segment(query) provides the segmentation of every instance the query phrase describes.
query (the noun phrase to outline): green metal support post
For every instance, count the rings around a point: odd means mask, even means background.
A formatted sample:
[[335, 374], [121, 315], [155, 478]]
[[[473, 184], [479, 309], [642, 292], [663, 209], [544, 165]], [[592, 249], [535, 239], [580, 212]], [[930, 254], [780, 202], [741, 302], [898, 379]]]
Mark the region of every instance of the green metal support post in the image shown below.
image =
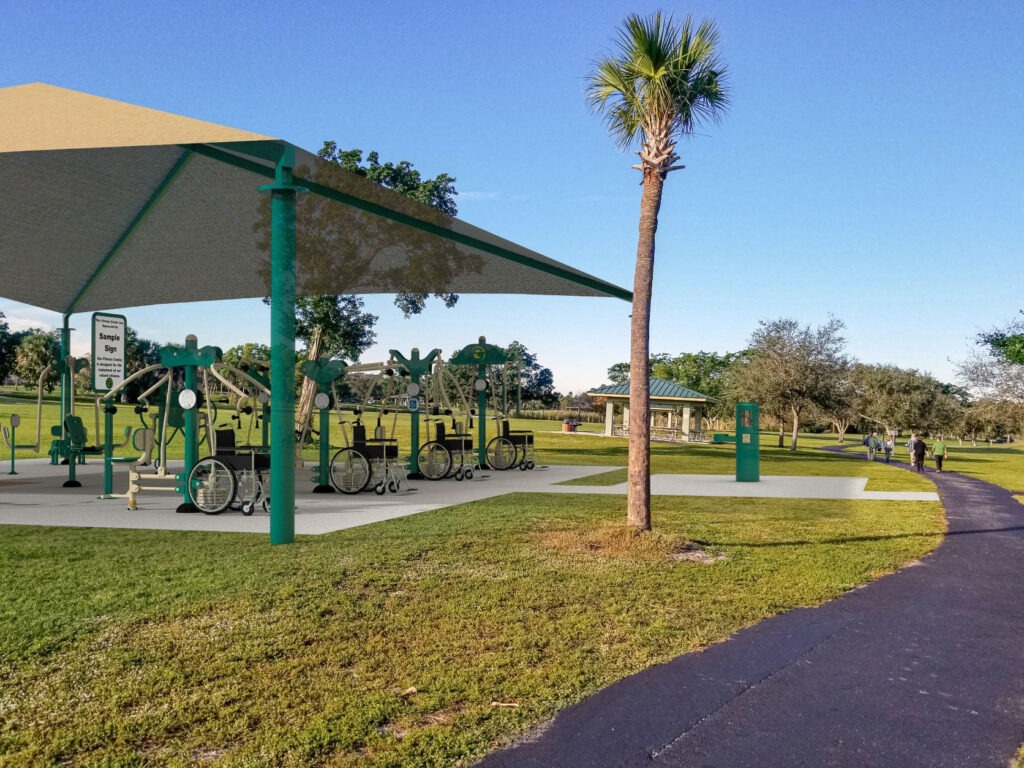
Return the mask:
[[113, 455], [113, 417], [118, 409], [112, 404], [108, 402], [104, 409], [104, 459], [103, 492], [103, 496], [110, 496], [113, 492], [113, 468], [111, 460]]
[[293, 185], [294, 147], [284, 144], [277, 166], [274, 184], [262, 186], [259, 190], [271, 192], [271, 391], [273, 400], [271, 405], [270, 536], [271, 544], [293, 543], [294, 539], [295, 489], [294, 448], [295, 393], [294, 389], [295, 351], [295, 282], [296, 194], [303, 188]]
[[453, 356], [452, 365], [475, 365], [477, 369], [477, 378], [475, 384], [478, 394], [477, 400], [478, 420], [478, 460], [482, 468], [487, 466], [486, 445], [486, 414], [487, 390], [486, 367], [490, 365], [506, 364], [508, 360], [506, 352], [498, 346], [487, 344], [485, 336], [480, 336], [477, 344], [468, 345]]
[[[411, 384], [415, 384], [416, 394], [410, 397], [418, 397], [420, 393], [419, 382], [421, 377], [429, 372], [434, 361], [441, 353], [441, 349], [435, 349], [430, 352], [427, 357], [421, 359], [419, 348], [412, 348], [410, 358], [406, 358], [401, 353], [394, 349], [390, 350], [390, 355], [409, 372]], [[418, 465], [418, 453], [420, 445], [420, 416], [421, 410], [417, 408], [411, 412], [411, 453], [409, 465], [409, 477], [416, 479], [422, 478]]]
[[70, 314], [64, 314], [60, 340], [60, 359], [58, 367], [60, 378], [61, 397], [60, 402], [60, 423], [63, 439], [67, 438], [64, 428], [64, 419], [72, 412], [71, 395], [71, 389], [73, 372], [68, 369], [67, 360], [71, 354], [70, 347]]
[[[197, 443], [198, 427], [198, 416], [196, 406], [184, 410], [184, 473], [186, 481], [198, 459], [198, 447]], [[197, 388], [196, 366], [194, 364], [184, 366], [184, 388], [195, 392]], [[197, 337], [193, 335], [186, 336], [185, 348], [189, 351], [198, 351], [198, 344]], [[186, 488], [185, 501], [190, 501]], [[208, 429], [214, 429], [213, 425], [208, 425]]]
[[[477, 397], [478, 425], [478, 461], [481, 468], [487, 467], [486, 441], [486, 425], [487, 391], [486, 386], [480, 387], [478, 384]], [[477, 367], [477, 382], [482, 382], [486, 385], [486, 365], [482, 363]], [[481, 343], [483, 343], [483, 337], [481, 337]]]
[[[319, 464], [317, 468], [317, 485], [313, 488], [313, 493], [334, 493], [335, 489], [330, 483], [330, 450], [330, 400], [326, 407], [317, 406], [319, 413], [320, 442], [319, 451]], [[347, 365], [341, 360], [332, 360], [327, 357], [321, 357], [314, 361], [304, 361], [300, 367], [302, 373], [318, 385], [318, 395], [326, 395], [329, 399], [332, 382], [344, 375]]]

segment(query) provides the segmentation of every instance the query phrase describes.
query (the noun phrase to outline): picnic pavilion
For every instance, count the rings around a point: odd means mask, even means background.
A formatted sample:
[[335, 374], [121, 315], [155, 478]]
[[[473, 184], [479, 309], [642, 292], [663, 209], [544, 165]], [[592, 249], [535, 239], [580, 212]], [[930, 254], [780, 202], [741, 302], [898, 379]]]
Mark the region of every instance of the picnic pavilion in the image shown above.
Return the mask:
[[[710, 403], [715, 402], [714, 398], [673, 382], [653, 377], [649, 379], [650, 395], [650, 434], [652, 440], [674, 442], [706, 442], [703, 421]], [[629, 409], [629, 382], [621, 384], [608, 384], [586, 393], [605, 407], [604, 435], [609, 436], [628, 436], [630, 416]]]

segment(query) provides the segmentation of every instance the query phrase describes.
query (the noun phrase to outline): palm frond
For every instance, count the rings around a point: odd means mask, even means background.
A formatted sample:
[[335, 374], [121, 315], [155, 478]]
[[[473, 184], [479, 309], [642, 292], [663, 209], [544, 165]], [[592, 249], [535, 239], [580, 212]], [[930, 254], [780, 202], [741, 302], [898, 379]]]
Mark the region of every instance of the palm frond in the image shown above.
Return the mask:
[[718, 122], [729, 102], [726, 69], [718, 57], [719, 34], [712, 20], [706, 19], [696, 26], [688, 15], [680, 28], [671, 17], [657, 12], [647, 17], [630, 15], [618, 31], [615, 41], [616, 49], [611, 55], [594, 63], [594, 67], [587, 79], [586, 99], [589, 106], [604, 117], [612, 136], [622, 148], [656, 139], [663, 145], [674, 136], [689, 136], [702, 122]]

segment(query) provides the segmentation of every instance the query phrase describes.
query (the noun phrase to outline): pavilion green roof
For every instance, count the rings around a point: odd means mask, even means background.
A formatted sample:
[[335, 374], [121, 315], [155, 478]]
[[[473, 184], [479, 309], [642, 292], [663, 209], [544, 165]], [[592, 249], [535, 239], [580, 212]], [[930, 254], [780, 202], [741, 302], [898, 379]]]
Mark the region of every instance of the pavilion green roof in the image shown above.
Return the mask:
[[[652, 377], [649, 381], [650, 399], [669, 400], [713, 402], [715, 398], [671, 381]], [[620, 384], [607, 384], [587, 392], [591, 396], [629, 397], [629, 382]]]

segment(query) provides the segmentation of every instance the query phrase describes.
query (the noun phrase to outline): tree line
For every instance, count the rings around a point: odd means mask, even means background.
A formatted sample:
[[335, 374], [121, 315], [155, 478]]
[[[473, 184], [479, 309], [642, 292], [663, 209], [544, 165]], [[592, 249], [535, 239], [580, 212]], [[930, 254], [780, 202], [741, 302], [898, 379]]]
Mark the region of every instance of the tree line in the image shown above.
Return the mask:
[[[845, 352], [844, 322], [834, 317], [817, 328], [788, 318], [761, 321], [742, 351], [722, 354], [706, 352], [652, 355], [648, 367], [649, 376], [676, 382], [714, 398], [708, 413], [708, 429], [720, 428], [730, 421], [737, 402], [750, 401], [759, 403], [763, 424], [779, 429], [779, 447], [784, 446], [788, 431], [790, 450], [796, 450], [800, 431], [832, 429], [841, 442], [849, 431], [945, 433], [974, 441], [1020, 432], [1024, 427], [1024, 324], [1018, 321], [1007, 328], [978, 335], [978, 347], [958, 369], [960, 384], [943, 382], [928, 373], [891, 364], [873, 364], [855, 360]], [[630, 364], [620, 362], [607, 370], [612, 383], [626, 382]]]

